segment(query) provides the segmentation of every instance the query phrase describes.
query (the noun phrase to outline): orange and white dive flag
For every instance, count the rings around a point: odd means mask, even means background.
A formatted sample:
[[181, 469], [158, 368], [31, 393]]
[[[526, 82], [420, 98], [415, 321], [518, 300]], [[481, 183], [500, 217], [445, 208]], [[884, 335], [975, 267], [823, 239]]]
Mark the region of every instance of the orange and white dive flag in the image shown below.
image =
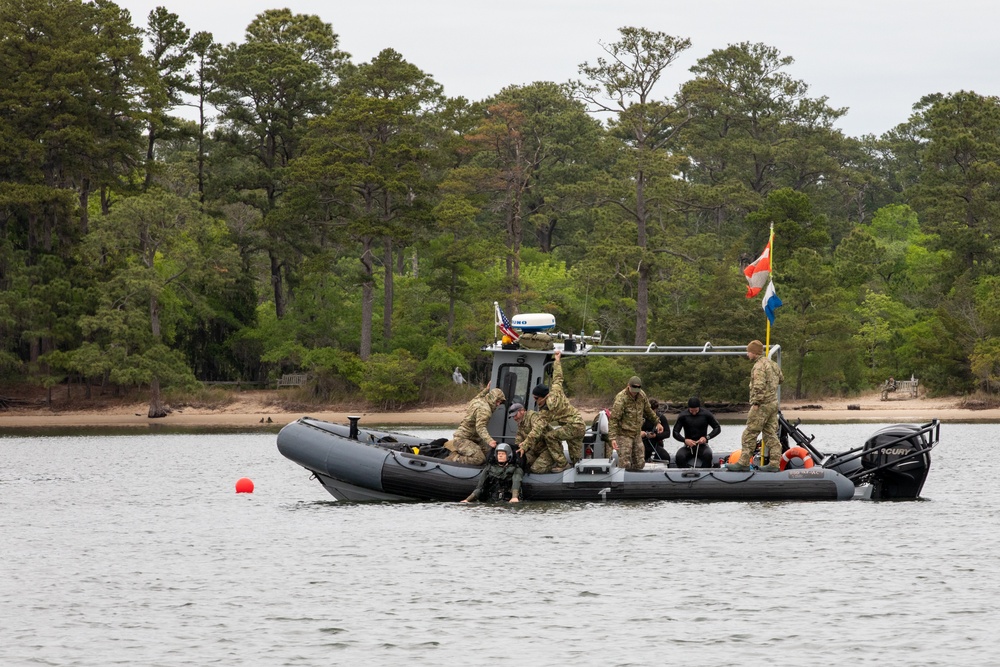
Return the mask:
[[747, 279], [748, 283], [746, 298], [752, 298], [759, 294], [763, 288], [767, 285], [770, 275], [771, 269], [771, 242], [770, 239], [768, 243], [760, 257], [744, 269], [744, 273]]

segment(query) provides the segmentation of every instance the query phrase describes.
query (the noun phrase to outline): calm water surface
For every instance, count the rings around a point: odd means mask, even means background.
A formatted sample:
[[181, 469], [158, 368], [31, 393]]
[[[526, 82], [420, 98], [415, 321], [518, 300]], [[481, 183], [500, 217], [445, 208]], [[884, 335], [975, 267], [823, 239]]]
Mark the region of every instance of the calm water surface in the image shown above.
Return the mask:
[[[922, 501], [907, 502], [526, 504], [514, 507], [434, 503], [357, 505], [335, 502], [307, 472], [277, 454], [274, 433], [226, 434], [20, 436], [0, 437], [0, 664], [5, 665], [417, 665], [543, 664], [630, 665], [816, 664], [1000, 665], [995, 632], [1000, 620], [1000, 486], [993, 471], [1000, 451], [1000, 425], [945, 424]], [[836, 451], [861, 443], [879, 424], [807, 426], [822, 450]], [[739, 426], [725, 426], [716, 451], [737, 448]], [[235, 481], [245, 475], [256, 483], [254, 494], [235, 494]]]

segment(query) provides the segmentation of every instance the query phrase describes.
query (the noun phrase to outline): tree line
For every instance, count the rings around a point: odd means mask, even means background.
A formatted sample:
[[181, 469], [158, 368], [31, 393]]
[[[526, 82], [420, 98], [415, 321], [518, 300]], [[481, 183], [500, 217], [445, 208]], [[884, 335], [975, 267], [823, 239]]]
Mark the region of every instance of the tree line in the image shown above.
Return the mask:
[[[746, 300], [742, 269], [762, 251], [774, 225], [774, 282], [782, 301], [771, 339], [782, 346], [787, 391], [798, 397], [868, 390], [890, 376], [915, 377], [938, 393], [996, 392], [1000, 371], [1000, 270], [996, 240], [1000, 216], [1000, 99], [967, 91], [929, 94], [916, 102], [910, 117], [882, 136], [847, 137], [834, 125], [845, 113], [789, 74], [793, 59], [770, 45], [746, 42], [717, 48], [698, 60], [681, 86], [668, 91], [661, 80], [691, 43], [683, 37], [631, 26], [582, 54], [578, 80], [507, 86], [484, 101], [447, 96], [435, 79], [390, 47], [367, 62], [354, 62], [329, 22], [285, 9], [265, 10], [247, 26], [242, 43], [220, 44], [164, 7], [153, 9], [142, 26], [110, 0], [0, 0], [0, 283], [0, 374], [9, 382], [150, 389], [150, 416], [164, 414], [162, 390], [210, 381], [267, 382], [286, 372], [307, 371], [319, 397], [358, 395], [387, 407], [417, 401], [449, 382], [455, 365], [482, 381], [486, 361], [478, 348], [493, 337], [494, 300], [508, 313], [551, 311], [564, 331], [593, 333], [619, 344], [736, 344], [763, 337], [765, 322], [759, 299]], [[707, 365], [690, 359], [639, 369], [668, 396], [744, 397], [745, 369], [737, 361]], [[611, 391], [634, 371], [609, 359], [595, 359], [570, 380], [582, 391]]]

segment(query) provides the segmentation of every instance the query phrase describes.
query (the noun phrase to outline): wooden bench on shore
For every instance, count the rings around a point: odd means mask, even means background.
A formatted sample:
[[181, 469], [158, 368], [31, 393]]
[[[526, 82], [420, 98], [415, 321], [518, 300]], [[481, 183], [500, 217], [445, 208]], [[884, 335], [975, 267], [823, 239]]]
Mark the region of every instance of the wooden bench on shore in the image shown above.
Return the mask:
[[283, 374], [277, 383], [277, 388], [288, 387], [300, 387], [305, 385], [308, 379], [308, 374]]
[[915, 378], [909, 380], [893, 381], [888, 381], [883, 385], [881, 395], [881, 400], [888, 400], [890, 394], [896, 394], [896, 397], [905, 399], [912, 398], [917, 398], [919, 380]]

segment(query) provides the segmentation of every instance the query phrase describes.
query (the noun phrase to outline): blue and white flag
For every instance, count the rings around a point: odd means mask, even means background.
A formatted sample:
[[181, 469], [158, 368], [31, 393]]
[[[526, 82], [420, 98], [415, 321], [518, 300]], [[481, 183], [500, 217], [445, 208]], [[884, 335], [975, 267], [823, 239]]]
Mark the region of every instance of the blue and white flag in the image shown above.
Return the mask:
[[773, 286], [773, 282], [769, 282], [762, 300], [762, 307], [771, 325], [774, 325], [775, 315], [775, 310], [779, 307], [783, 305], [781, 300], [777, 295]]

